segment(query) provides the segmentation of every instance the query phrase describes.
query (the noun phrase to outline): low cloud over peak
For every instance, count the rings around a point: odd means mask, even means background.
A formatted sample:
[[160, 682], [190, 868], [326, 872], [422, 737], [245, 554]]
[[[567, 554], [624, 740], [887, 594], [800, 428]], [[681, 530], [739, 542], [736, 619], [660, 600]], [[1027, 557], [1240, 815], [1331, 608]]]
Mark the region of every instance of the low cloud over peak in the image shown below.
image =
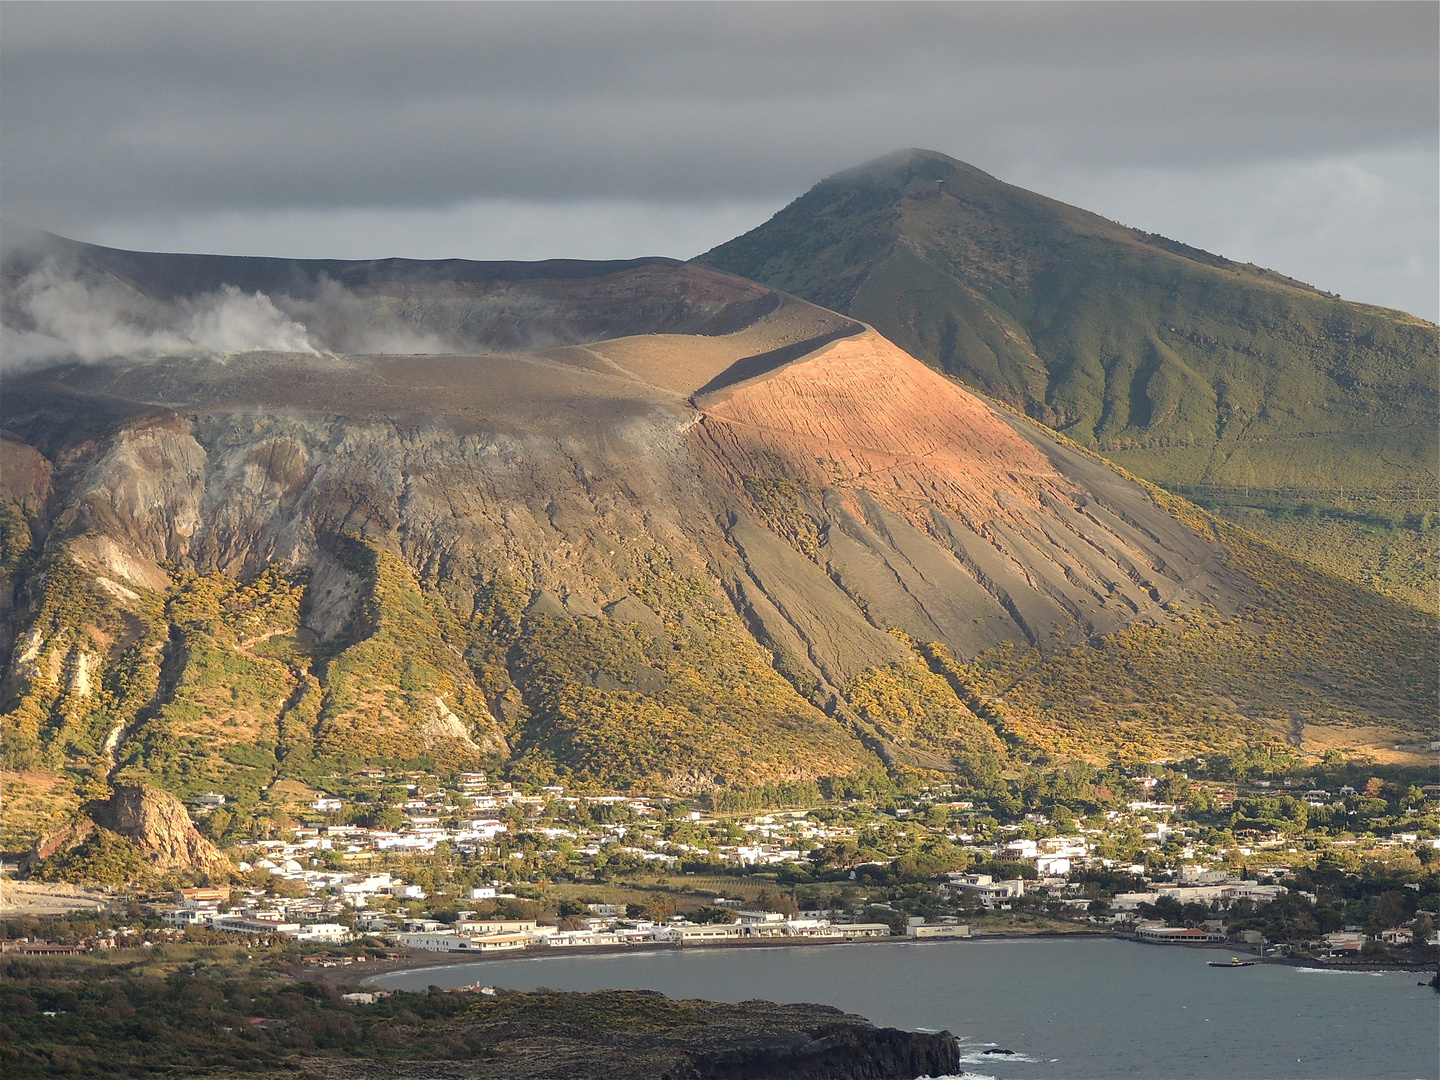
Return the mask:
[[[1341, 167], [1367, 157], [1405, 158], [1386, 179], [1401, 186], [1386, 212], [1432, 240], [1436, 182], [1410, 179], [1436, 159], [1437, 8], [1432, 4], [1136, 5], [695, 4], [675, 5], [12, 5], [5, 11], [1, 178], [7, 216], [89, 239], [151, 247], [172, 236], [211, 251], [248, 234], [272, 244], [292, 232], [316, 245], [290, 255], [336, 255], [318, 245], [356, 244], [355, 227], [411, 233], [410, 248], [365, 254], [440, 254], [429, 244], [448, 237], [450, 256], [531, 258], [553, 254], [567, 235], [580, 247], [617, 217], [668, 214], [674, 228], [629, 233], [668, 245], [651, 252], [687, 257], [724, 239], [705, 223], [720, 208], [776, 209], [820, 178], [905, 144], [934, 147], [1000, 176], [1068, 200], [1114, 174], [1159, 176], [1140, 226], [1176, 234], [1175, 221], [1196, 217], [1186, 195], [1164, 202], [1166, 187], [1193, 190], [1197, 176], [1254, 177], [1259, 169]], [[1313, 255], [1322, 265], [1278, 265], [1291, 250], [1258, 259], [1350, 295], [1344, 267], [1356, 252], [1338, 247]], [[1434, 254], [1376, 239], [1359, 255], [1365, 264], [1434, 265]], [[1373, 300], [1414, 308], [1421, 291], [1373, 277]], [[1181, 239], [1209, 246], [1209, 218]], [[585, 256], [642, 254], [632, 246]], [[1131, 222], [1126, 205], [1101, 210]]]

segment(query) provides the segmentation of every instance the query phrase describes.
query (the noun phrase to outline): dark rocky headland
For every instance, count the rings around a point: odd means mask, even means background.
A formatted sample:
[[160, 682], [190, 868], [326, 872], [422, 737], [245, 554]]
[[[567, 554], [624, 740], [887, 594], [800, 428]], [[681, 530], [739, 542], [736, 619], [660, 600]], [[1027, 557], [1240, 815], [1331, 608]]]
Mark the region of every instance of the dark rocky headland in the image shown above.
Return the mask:
[[464, 1042], [471, 1055], [432, 1062], [381, 1060], [303, 1060], [297, 1063], [310, 1075], [338, 1080], [360, 1080], [384, 1074], [387, 1080], [668, 1080], [902, 1080], [959, 1072], [958, 1045], [950, 1032], [922, 1033], [876, 1027], [865, 1019], [828, 1006], [750, 1001], [735, 1004], [671, 999], [652, 991], [555, 992], [542, 989], [531, 993], [506, 993], [482, 998], [454, 1023], [451, 1042]]

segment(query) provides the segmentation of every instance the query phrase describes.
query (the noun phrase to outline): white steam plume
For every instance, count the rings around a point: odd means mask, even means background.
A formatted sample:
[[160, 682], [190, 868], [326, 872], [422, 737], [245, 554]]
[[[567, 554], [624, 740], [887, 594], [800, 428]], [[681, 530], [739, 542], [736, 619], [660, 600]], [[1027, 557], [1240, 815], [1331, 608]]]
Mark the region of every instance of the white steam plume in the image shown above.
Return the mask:
[[246, 294], [234, 286], [173, 303], [155, 302], [113, 278], [90, 282], [64, 272], [51, 260], [21, 279], [7, 307], [22, 314], [33, 329], [5, 328], [4, 357], [6, 369], [57, 359], [77, 358], [88, 364], [118, 357], [144, 357], [180, 351], [222, 355], [259, 350], [318, 354], [304, 326], [287, 316], [262, 293]]
[[453, 344], [432, 333], [405, 325], [394, 316], [381, 317], [373, 304], [369, 305], [333, 279], [323, 278], [313, 299], [298, 299], [286, 296], [277, 298], [276, 302], [288, 315], [302, 323], [316, 344], [330, 352], [350, 354], [390, 354], [411, 355], [452, 353], [456, 351]]
[[313, 299], [246, 293], [232, 285], [192, 298], [169, 302], [152, 300], [114, 277], [87, 279], [65, 271], [52, 259], [21, 279], [4, 305], [10, 324], [0, 328], [0, 367], [8, 371], [74, 358], [86, 363], [184, 353], [224, 356], [255, 351], [295, 353], [430, 354], [455, 352], [455, 346], [393, 314], [387, 318], [336, 282], [324, 279]]

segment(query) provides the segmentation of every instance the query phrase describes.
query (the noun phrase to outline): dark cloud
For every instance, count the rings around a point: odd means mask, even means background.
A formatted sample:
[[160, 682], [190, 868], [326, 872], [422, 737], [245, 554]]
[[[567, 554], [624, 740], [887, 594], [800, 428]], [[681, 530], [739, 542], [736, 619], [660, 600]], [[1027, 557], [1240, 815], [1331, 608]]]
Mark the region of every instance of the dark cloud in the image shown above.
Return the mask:
[[1437, 125], [1437, 5], [1415, 4], [986, 4], [104, 4], [5, 4], [0, 72], [0, 191], [6, 216], [75, 235], [208, 215], [430, 211], [496, 201], [763, 205], [784, 202], [824, 175], [901, 146], [920, 145], [950, 153], [1006, 178], [1113, 169], [1200, 170], [1286, 160], [1309, 161], [1399, 150], [1434, 155]]
[[21, 4], [4, 11], [3, 189], [8, 211], [48, 219], [134, 211], [349, 205], [442, 205], [479, 197], [742, 198], [779, 193], [898, 145], [933, 145], [984, 164], [1047, 156], [1073, 162], [1175, 163], [1369, 149], [1435, 136], [1435, 4], [877, 5], [665, 5]]

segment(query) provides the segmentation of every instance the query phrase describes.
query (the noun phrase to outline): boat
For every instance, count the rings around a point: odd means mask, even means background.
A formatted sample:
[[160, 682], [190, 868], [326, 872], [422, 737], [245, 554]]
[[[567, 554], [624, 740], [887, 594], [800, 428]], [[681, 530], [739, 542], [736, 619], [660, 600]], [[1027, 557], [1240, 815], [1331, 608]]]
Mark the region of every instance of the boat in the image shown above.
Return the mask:
[[1218, 968], [1235, 968], [1251, 966], [1259, 964], [1260, 960], [1252, 959], [1243, 960], [1237, 957], [1232, 957], [1228, 962], [1214, 961], [1210, 961], [1207, 966]]

